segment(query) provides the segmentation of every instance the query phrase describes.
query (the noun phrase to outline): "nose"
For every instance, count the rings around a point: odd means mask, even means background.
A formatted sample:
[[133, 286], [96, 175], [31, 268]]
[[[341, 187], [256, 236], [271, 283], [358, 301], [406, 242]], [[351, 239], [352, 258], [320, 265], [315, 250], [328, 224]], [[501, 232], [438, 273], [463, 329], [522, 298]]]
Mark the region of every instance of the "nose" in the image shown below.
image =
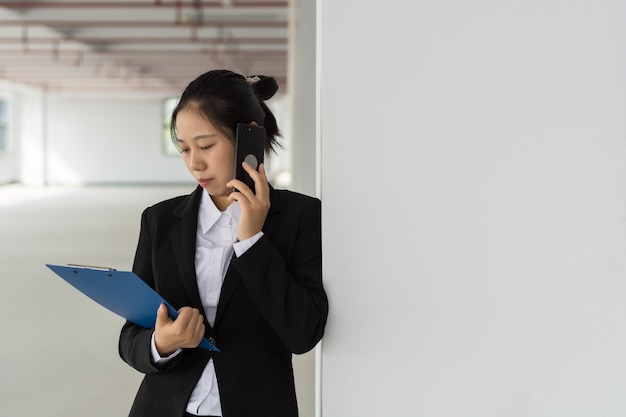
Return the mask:
[[205, 169], [206, 168], [206, 164], [202, 158], [201, 157], [200, 153], [196, 151], [192, 151], [190, 152], [189, 161], [189, 168], [193, 171], [200, 171]]

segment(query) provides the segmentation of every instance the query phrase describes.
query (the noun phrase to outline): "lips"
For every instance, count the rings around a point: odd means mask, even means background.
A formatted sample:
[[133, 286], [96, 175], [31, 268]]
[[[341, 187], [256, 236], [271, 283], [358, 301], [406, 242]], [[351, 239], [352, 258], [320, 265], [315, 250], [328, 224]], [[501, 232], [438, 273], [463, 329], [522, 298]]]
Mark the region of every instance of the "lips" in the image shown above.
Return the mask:
[[204, 187], [210, 183], [212, 181], [209, 179], [199, 179], [197, 180], [200, 185], [200, 186]]

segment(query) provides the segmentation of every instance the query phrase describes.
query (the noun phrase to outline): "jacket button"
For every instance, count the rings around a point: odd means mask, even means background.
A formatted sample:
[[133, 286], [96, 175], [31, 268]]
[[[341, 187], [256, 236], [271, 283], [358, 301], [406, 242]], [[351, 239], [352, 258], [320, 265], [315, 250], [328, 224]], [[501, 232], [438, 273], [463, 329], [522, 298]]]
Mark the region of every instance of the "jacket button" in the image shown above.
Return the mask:
[[216, 346], [216, 342], [214, 338], [213, 337], [209, 337], [208, 339], [211, 344], [215, 346]]

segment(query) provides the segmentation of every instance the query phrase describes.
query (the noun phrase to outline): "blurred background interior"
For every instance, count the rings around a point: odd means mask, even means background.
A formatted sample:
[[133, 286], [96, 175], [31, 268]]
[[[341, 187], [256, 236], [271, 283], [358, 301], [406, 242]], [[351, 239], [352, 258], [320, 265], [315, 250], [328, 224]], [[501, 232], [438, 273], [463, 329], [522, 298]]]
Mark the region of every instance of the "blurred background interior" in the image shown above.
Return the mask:
[[[193, 78], [210, 69], [225, 68], [247, 75], [261, 74], [276, 76], [280, 86], [278, 95], [269, 102], [283, 130], [283, 149], [268, 161], [270, 179], [274, 186], [316, 195], [317, 159], [315, 120], [316, 40], [315, 5], [288, 1], [120, 1], [0, 1], [0, 263], [4, 276], [0, 300], [0, 311], [9, 325], [0, 349], [0, 393], [0, 416], [121, 416], [127, 413], [141, 377], [117, 357], [117, 336], [123, 320], [90, 301], [46, 269], [44, 263], [77, 263], [130, 269], [142, 210], [157, 201], [193, 191], [195, 185], [168, 139], [168, 116], [180, 93]], [[301, 416], [314, 416], [315, 353], [295, 358]]]

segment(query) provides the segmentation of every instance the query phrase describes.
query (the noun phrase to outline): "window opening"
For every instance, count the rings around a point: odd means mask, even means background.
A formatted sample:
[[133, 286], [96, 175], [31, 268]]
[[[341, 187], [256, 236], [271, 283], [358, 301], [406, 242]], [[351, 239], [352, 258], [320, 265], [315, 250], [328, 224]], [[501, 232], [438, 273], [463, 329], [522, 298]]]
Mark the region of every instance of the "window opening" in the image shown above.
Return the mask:
[[8, 150], [8, 102], [4, 101], [5, 100], [0, 99], [0, 152], [4, 152]]
[[162, 112], [163, 127], [162, 134], [162, 146], [163, 154], [167, 156], [178, 156], [179, 153], [172, 141], [170, 132], [171, 118], [172, 113], [174, 109], [178, 102], [178, 98], [169, 98], [163, 101]]

